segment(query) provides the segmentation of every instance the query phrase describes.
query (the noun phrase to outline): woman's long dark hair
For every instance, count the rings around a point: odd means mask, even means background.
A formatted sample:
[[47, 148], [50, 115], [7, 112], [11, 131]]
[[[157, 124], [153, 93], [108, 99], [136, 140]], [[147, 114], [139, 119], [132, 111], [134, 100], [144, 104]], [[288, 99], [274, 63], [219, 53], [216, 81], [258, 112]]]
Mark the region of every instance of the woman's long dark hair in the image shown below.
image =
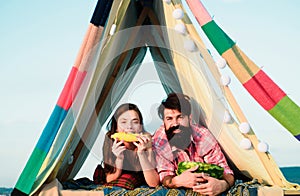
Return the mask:
[[139, 117], [140, 123], [142, 126], [142, 132], [144, 132], [143, 123], [143, 119], [142, 115], [140, 111], [136, 105], [131, 103], [124, 103], [118, 107], [114, 114], [110, 120], [107, 126], [107, 130], [110, 130], [106, 133], [103, 146], [103, 151], [104, 169], [105, 173], [114, 173], [116, 168], [114, 167], [116, 158], [114, 154], [112, 152], [112, 148], [113, 140], [111, 139], [111, 135], [117, 132], [117, 123], [118, 119], [124, 112], [132, 110], [136, 112], [137, 113]]

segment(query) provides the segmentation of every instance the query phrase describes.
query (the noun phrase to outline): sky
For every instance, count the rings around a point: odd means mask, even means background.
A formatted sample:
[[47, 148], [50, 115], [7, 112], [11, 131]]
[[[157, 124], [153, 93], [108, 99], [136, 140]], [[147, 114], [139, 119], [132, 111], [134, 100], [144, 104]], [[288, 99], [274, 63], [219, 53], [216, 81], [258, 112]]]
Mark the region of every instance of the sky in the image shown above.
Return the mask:
[[[0, 21], [0, 87], [1, 91], [0, 102], [0, 155], [1, 159], [0, 168], [0, 187], [13, 187], [25, 165], [54, 107], [75, 60], [97, 1], [70, 0], [60, 1], [56, 0], [49, 2], [29, 0], [25, 1], [11, 0], [1, 2], [0, 9], [1, 16]], [[298, 54], [300, 50], [300, 39], [298, 35], [300, 30], [299, 14], [300, 1], [290, 0], [251, 0], [202, 0], [203, 3], [216, 22], [258, 66], [262, 68], [275, 82], [296, 104], [300, 104], [299, 76], [300, 72]], [[269, 144], [271, 154], [280, 167], [291, 166], [300, 166], [300, 159], [299, 155], [300, 143], [274, 119], [255, 102], [236, 79], [232, 76], [231, 88], [238, 102], [259, 139], [263, 140]], [[225, 68], [224, 72], [231, 73]], [[91, 154], [89, 160], [94, 159]]]

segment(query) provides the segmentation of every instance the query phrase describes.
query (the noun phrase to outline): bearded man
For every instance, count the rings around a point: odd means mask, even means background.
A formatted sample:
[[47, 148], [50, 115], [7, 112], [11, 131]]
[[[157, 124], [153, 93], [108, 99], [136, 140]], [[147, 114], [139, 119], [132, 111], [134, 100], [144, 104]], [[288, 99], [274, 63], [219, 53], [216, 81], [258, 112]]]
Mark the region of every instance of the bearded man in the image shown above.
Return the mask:
[[[161, 183], [168, 188], [189, 188], [204, 195], [218, 195], [228, 190], [234, 183], [234, 176], [217, 141], [208, 129], [203, 126], [191, 123], [191, 107], [190, 98], [186, 95], [179, 93], [171, 93], [160, 105], [158, 109], [158, 115], [163, 120], [163, 124], [156, 130], [153, 136], [153, 148], [156, 154], [157, 168]], [[179, 175], [176, 175], [176, 171], [179, 163], [183, 161], [190, 161], [214, 164], [224, 168], [223, 178], [221, 179], [214, 178], [202, 173], [196, 173], [197, 167], [192, 168], [185, 171]]]

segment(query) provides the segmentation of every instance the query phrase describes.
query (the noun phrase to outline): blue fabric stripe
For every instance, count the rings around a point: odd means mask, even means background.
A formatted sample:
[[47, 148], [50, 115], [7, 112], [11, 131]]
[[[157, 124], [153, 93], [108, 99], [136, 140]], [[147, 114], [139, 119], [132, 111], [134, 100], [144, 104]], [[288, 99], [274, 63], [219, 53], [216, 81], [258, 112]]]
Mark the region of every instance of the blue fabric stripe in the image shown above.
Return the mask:
[[40, 137], [38, 142], [35, 147], [27, 163], [20, 176], [16, 185], [16, 188], [21, 191], [27, 194], [29, 194], [32, 189], [33, 184], [46, 156], [50, 149], [61, 125], [65, 118], [68, 111], [64, 110], [61, 106], [56, 105]]
[[51, 146], [60, 127], [65, 118], [68, 111], [65, 110], [61, 107], [57, 105], [56, 105], [45, 127], [36, 146], [36, 148], [38, 148], [43, 151], [48, 152]]

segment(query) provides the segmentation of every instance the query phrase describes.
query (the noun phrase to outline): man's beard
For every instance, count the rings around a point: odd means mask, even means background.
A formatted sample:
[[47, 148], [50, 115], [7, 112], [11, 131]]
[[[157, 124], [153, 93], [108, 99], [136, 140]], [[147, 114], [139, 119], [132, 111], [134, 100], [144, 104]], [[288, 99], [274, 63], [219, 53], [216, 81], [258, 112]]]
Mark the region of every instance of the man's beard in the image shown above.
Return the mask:
[[[192, 130], [190, 127], [180, 126], [174, 126], [176, 127], [171, 127], [167, 130], [166, 131], [167, 138], [169, 141], [170, 146], [175, 146], [176, 148], [183, 149], [183, 150], [188, 147], [191, 142], [191, 138]], [[182, 130], [178, 133], [174, 133], [175, 130], [179, 130], [177, 129]]]

